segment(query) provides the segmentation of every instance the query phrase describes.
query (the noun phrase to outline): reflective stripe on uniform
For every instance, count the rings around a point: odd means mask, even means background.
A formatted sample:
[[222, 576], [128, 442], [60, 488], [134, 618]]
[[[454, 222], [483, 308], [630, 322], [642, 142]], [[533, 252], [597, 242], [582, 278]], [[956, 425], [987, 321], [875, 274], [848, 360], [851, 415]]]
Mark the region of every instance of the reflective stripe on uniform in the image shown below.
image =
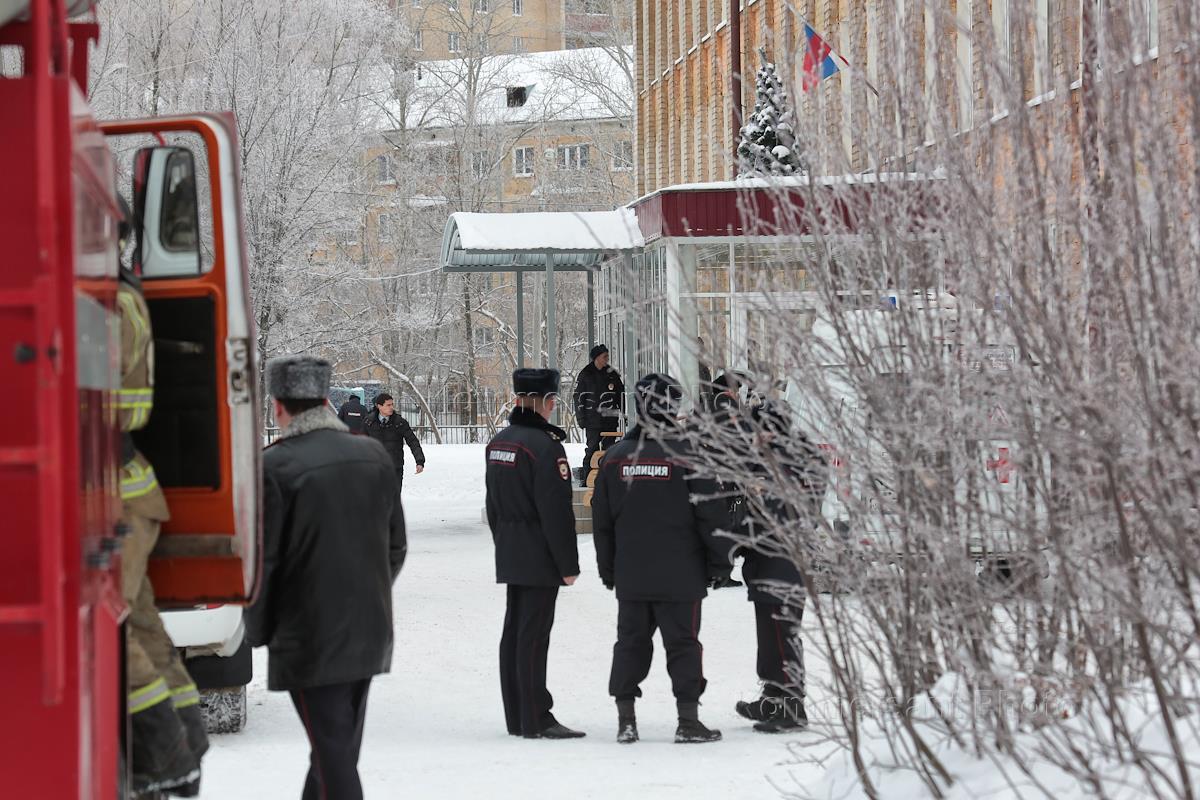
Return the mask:
[[144, 352], [149, 336], [149, 321], [142, 315], [140, 305], [134, 295], [130, 292], [118, 292], [117, 299], [122, 313], [134, 328], [134, 352]]
[[197, 687], [195, 683], [191, 683], [175, 689], [171, 691], [172, 700], [174, 708], [178, 709], [198, 704], [200, 700], [200, 695]]
[[130, 412], [130, 427], [135, 430], [144, 427], [148, 422], [153, 403], [153, 388], [123, 388], [115, 392], [115, 404], [119, 411]]
[[172, 695], [164, 679], [160, 678], [151, 683], [129, 693], [127, 699], [128, 713], [135, 714], [152, 707], [168, 699]]
[[131, 500], [148, 494], [159, 486], [152, 466], [139, 464], [135, 459], [121, 468], [120, 493], [122, 500]]

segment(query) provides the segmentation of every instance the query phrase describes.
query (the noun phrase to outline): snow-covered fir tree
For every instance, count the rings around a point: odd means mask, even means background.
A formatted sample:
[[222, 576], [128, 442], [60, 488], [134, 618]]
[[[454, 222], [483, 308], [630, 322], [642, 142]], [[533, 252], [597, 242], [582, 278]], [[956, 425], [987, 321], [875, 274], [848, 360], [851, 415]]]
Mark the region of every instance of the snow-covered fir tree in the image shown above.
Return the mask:
[[799, 174], [805, 169], [797, 147], [793, 122], [794, 116], [788, 94], [783, 85], [773, 62], [767, 61], [764, 53], [763, 66], [757, 71], [755, 108], [748, 122], [742, 128], [738, 150], [739, 176], [785, 176]]

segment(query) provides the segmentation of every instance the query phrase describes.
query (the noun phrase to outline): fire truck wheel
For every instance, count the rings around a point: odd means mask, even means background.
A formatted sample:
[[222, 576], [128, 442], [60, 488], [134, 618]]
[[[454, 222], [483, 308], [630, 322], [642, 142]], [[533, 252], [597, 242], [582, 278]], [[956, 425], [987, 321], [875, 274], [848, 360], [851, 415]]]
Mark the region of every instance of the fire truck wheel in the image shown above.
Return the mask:
[[244, 728], [247, 715], [247, 694], [245, 685], [228, 689], [205, 690], [201, 694], [201, 705], [207, 732], [213, 734], [237, 733]]

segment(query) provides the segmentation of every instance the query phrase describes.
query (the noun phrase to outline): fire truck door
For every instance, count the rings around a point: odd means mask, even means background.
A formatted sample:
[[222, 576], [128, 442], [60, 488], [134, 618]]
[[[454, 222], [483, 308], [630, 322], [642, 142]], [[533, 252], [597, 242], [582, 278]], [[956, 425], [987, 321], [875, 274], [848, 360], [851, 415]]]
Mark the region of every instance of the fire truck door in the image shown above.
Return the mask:
[[172, 518], [165, 524], [148, 568], [160, 606], [248, 602], [253, 596], [259, 567], [261, 426], [256, 386], [255, 343], [241, 203], [238, 144], [232, 114], [203, 114], [103, 124], [123, 171], [121, 190], [130, 194], [136, 245], [132, 258], [150, 310], [155, 378], [152, 409], [147, 426], [133, 434], [138, 448], [151, 462], [167, 498]]

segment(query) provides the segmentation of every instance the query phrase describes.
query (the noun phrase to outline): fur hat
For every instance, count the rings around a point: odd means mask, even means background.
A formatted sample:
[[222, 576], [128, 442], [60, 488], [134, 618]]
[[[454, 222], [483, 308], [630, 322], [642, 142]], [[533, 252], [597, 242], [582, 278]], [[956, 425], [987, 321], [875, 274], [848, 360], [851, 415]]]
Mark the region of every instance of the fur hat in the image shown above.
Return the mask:
[[306, 355], [290, 355], [269, 359], [266, 368], [266, 385], [268, 394], [277, 399], [286, 400], [319, 399], [324, 398], [328, 395], [332, 368], [328, 361]]
[[534, 368], [521, 368], [513, 372], [513, 388], [515, 394], [530, 396], [542, 396], [555, 394], [559, 393], [560, 379], [559, 370]]
[[609, 352], [609, 348], [604, 344], [598, 344], [591, 348], [589, 356], [590, 356], [590, 361], [594, 361], [601, 355]]
[[651, 373], [640, 379], [635, 386], [638, 416], [645, 420], [673, 421], [679, 412], [682, 393], [681, 385], [668, 374]]

